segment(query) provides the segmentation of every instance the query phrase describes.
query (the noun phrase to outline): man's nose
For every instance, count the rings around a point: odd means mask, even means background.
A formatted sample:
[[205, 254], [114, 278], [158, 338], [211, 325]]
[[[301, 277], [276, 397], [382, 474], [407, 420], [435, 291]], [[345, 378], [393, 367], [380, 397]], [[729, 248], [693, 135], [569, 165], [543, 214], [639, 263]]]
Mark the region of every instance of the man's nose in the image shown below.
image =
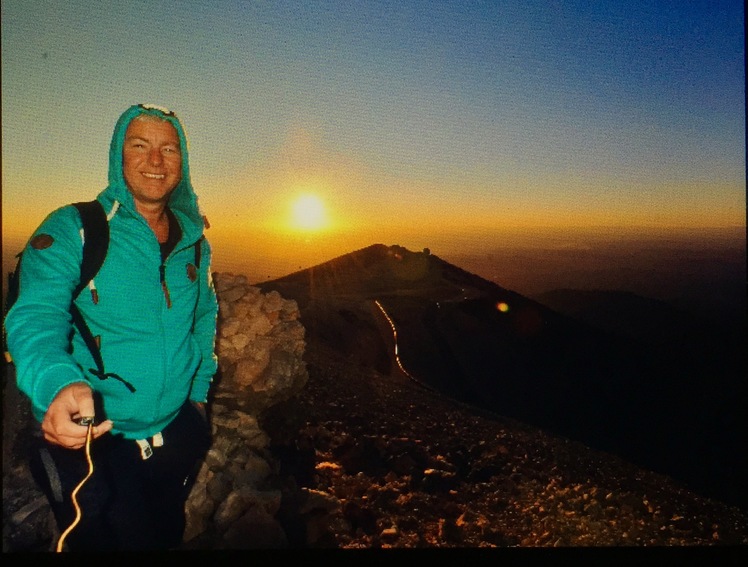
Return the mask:
[[163, 157], [159, 148], [154, 148], [150, 150], [148, 157], [150, 164], [156, 165], [160, 165], [163, 160]]

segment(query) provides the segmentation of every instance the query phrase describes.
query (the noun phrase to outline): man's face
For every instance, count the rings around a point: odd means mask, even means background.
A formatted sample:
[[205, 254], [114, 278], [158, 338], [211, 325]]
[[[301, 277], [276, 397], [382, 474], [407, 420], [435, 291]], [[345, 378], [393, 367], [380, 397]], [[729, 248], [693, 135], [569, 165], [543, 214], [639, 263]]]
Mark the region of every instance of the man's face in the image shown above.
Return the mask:
[[167, 203], [171, 192], [181, 180], [182, 164], [178, 134], [173, 125], [167, 121], [155, 120], [132, 120], [126, 131], [123, 152], [123, 173], [125, 181], [137, 204]]

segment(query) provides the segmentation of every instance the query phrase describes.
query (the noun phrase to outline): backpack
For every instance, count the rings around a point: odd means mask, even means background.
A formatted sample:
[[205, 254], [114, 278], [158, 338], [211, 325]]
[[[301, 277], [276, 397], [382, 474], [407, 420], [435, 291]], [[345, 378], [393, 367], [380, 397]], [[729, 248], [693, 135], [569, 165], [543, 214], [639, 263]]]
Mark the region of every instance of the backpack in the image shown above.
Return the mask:
[[[80, 268], [80, 276], [79, 281], [73, 292], [70, 309], [74, 322], [96, 362], [99, 372], [104, 373], [103, 361], [96, 342], [74, 302], [80, 293], [94, 277], [103, 264], [108, 249], [109, 239], [109, 227], [105, 212], [101, 204], [96, 200], [91, 201], [72, 203], [77, 209], [81, 218], [83, 230], [83, 257]], [[8, 275], [8, 290], [6, 298], [4, 314], [6, 315], [17, 299], [20, 289], [20, 273], [23, 251], [17, 255], [16, 269]], [[7, 333], [3, 323], [3, 342], [5, 361], [12, 364], [12, 359], [7, 348]]]

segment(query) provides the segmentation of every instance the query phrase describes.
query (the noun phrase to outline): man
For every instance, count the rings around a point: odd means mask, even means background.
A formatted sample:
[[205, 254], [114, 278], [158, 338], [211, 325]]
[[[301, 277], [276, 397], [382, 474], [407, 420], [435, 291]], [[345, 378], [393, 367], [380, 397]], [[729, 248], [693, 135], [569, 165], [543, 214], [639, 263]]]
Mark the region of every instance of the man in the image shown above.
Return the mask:
[[97, 197], [109, 217], [109, 249], [100, 271], [74, 302], [98, 343], [107, 373], [102, 376], [77, 329], [72, 326], [69, 308], [73, 289], [79, 280], [82, 251], [80, 217], [73, 206], [61, 207], [48, 216], [30, 239], [21, 259], [20, 295], [6, 317], [7, 347], [15, 363], [19, 389], [30, 398], [34, 415], [41, 424], [44, 441], [31, 460], [32, 472], [49, 497], [61, 532], [77, 520], [71, 494], [90, 469], [84, 449], [89, 429], [79, 419], [96, 416], [89, 447], [94, 471], [76, 495], [81, 517], [64, 542], [68, 550], [170, 549], [180, 545], [185, 527], [184, 505], [193, 476], [211, 441], [204, 405], [218, 364], [214, 353], [217, 301], [210, 274], [210, 247], [203, 236], [204, 224], [190, 180], [186, 137], [180, 121], [171, 111], [148, 105], [134, 105], [124, 112], [116, 124], [110, 147], [108, 185]]

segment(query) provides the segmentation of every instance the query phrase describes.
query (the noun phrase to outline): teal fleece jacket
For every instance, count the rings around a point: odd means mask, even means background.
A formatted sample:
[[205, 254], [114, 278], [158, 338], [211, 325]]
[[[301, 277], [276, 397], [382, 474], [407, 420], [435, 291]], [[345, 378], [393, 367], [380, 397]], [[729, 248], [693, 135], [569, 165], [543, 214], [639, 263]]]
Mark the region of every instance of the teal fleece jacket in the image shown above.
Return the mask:
[[[211, 249], [203, 234], [205, 225], [190, 181], [187, 142], [182, 126], [174, 114], [136, 104], [125, 111], [117, 121], [110, 147], [108, 185], [97, 197], [109, 215], [110, 241], [105, 262], [92, 282], [99, 296], [96, 304], [90, 291], [85, 288], [75, 302], [94, 336], [98, 337], [106, 372], [116, 374], [135, 388], [133, 393], [117, 378], [97, 378], [90, 370], [97, 366], [75, 328], [68, 308], [74, 288], [79, 280], [82, 251], [81, 219], [72, 204], [53, 211], [33, 234], [22, 255], [19, 297], [5, 318], [8, 348], [15, 364], [19, 389], [31, 399], [34, 416], [41, 422], [50, 403], [62, 388], [84, 380], [101, 395], [104, 417], [113, 421], [113, 433], [135, 440], [153, 436], [170, 423], [186, 400], [205, 402], [217, 366], [215, 335], [218, 306], [210, 271]], [[153, 114], [172, 122], [179, 135], [182, 157], [182, 179], [171, 195], [169, 205], [183, 231], [180, 241], [162, 264], [160, 244], [144, 218], [136, 210], [133, 199], [125, 183], [121, 162], [126, 128], [135, 116], [144, 113]], [[194, 242], [201, 241], [200, 268], [196, 271]]]

